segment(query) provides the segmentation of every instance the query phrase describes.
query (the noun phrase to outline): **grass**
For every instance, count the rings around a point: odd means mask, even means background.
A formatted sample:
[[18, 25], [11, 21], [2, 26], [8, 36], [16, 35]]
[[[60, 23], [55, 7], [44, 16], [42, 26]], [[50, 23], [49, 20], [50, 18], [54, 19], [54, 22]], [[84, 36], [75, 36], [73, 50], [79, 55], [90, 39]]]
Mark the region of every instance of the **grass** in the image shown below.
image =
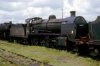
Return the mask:
[[86, 58], [77, 56], [77, 54], [71, 54], [70, 52], [58, 50], [44, 47], [35, 46], [31, 46], [21, 45], [17, 43], [10, 43], [6, 41], [0, 41], [0, 48], [6, 49], [6, 50], [20, 54], [34, 59], [38, 61], [44, 62], [50, 64], [54, 66], [100, 66], [100, 61], [97, 61], [90, 58]]
[[6, 60], [0, 57], [0, 66], [9, 66], [7, 65], [12, 66], [18, 66], [14, 64], [13, 64]]

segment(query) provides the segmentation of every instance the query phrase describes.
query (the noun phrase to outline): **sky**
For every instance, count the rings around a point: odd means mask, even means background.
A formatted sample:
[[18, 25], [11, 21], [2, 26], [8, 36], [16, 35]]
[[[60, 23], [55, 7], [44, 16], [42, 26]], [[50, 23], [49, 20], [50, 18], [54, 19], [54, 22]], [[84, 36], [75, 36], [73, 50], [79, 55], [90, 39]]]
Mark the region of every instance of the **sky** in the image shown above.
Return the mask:
[[12, 21], [14, 23], [25, 23], [25, 19], [33, 17], [42, 17], [44, 19], [48, 19], [49, 15], [53, 15], [52, 14], [56, 15], [57, 18], [62, 18], [62, 8], [63, 10], [63, 17], [66, 18], [64, 17], [69, 17], [70, 15], [70, 13], [69, 12], [73, 10], [77, 11], [76, 12], [77, 17], [78, 16], [82, 16], [88, 21], [92, 21], [96, 19], [96, 17], [100, 15], [100, 0], [0, 0], [0, 23], [9, 22], [7, 21]]
[[69, 11], [74, 10], [76, 11], [77, 16], [82, 16], [88, 21], [92, 21], [96, 20], [97, 16], [100, 16], [100, 0], [64, 0], [64, 5], [63, 5], [65, 16], [68, 15], [69, 15]]

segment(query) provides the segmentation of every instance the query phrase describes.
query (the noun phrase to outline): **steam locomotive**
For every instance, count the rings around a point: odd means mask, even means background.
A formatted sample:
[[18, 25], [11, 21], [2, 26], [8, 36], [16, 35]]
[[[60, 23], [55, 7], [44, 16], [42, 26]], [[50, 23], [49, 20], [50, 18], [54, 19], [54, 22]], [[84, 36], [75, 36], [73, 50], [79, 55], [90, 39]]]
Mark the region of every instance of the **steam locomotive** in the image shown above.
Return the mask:
[[77, 48], [78, 52], [81, 53], [85, 53], [85, 54], [89, 52], [92, 49], [90, 48], [95, 49], [97, 49], [100, 53], [99, 44], [99, 38], [100, 40], [99, 33], [100, 33], [99, 28], [100, 28], [99, 25], [100, 17], [98, 17], [95, 21], [87, 23], [87, 21], [81, 16], [77, 16], [75, 15], [75, 11], [71, 11], [71, 16], [66, 18], [61, 19], [57, 19], [55, 15], [50, 15], [48, 19], [43, 19], [39, 17], [29, 18], [26, 19], [26, 24], [12, 24], [11, 22], [2, 24], [0, 24], [0, 39], [4, 39], [9, 41], [12, 42], [17, 41], [15, 42], [22, 43], [32, 45], [36, 45], [50, 47], [63, 49], [67, 49], [68, 51], [73, 50]]

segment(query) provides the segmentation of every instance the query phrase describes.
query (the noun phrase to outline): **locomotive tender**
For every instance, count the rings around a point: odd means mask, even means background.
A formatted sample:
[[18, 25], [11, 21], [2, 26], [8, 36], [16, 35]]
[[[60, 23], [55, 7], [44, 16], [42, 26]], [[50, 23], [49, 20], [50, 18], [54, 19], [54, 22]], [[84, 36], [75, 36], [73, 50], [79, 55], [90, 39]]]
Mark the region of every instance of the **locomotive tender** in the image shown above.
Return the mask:
[[55, 15], [50, 15], [48, 19], [43, 19], [39, 17], [31, 18], [26, 19], [26, 24], [12, 24], [11, 22], [6, 24], [4, 23], [5, 24], [0, 24], [0, 40], [1, 38], [5, 38], [5, 39], [13, 42], [14, 41], [21, 43], [33, 45], [42, 45], [44, 46], [57, 48], [60, 47], [62, 49], [72, 50], [76, 48], [77, 48], [79, 53], [88, 53], [90, 47], [92, 47], [89, 45], [93, 45], [93, 49], [97, 48], [99, 52], [100, 51], [99, 46], [98, 48], [99, 44], [97, 46], [97, 44], [99, 41], [99, 33], [100, 33], [99, 29], [97, 31], [97, 28], [99, 28], [99, 23], [100, 19], [99, 16], [97, 20], [91, 23], [87, 23], [85, 19], [81, 16], [77, 16], [75, 15], [75, 11], [71, 11], [71, 16], [66, 18], [61, 19], [57, 19]]

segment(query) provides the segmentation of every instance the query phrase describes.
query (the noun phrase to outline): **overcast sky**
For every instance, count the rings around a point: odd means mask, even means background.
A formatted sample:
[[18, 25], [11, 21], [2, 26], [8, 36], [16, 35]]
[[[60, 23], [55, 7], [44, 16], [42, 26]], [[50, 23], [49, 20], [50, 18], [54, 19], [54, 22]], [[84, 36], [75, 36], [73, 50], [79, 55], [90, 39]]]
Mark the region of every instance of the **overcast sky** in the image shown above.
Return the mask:
[[49, 18], [47, 17], [51, 14], [53, 14], [57, 16], [57, 18], [61, 18], [62, 16], [62, 8], [64, 9], [64, 13], [63, 11], [64, 17], [68, 17], [69, 15], [69, 13], [72, 9], [73, 10], [77, 11], [77, 15], [80, 15], [85, 17], [86, 19], [86, 20], [90, 21], [95, 20], [98, 15], [100, 15], [100, 0], [0, 0], [0, 22], [3, 23], [6, 21], [13, 21], [13, 23], [24, 23], [25, 19], [28, 18], [38, 16], [44, 18]]

